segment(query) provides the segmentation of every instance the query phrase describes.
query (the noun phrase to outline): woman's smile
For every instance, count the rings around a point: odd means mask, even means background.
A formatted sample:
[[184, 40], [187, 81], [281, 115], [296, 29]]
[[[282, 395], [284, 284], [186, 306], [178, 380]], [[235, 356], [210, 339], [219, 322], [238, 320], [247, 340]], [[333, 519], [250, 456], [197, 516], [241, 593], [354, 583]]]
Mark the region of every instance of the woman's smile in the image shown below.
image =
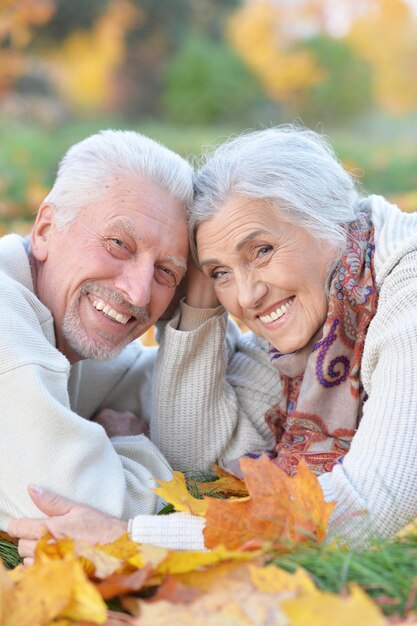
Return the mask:
[[282, 321], [280, 325], [285, 322], [288, 317], [289, 312], [295, 300], [295, 295], [285, 301], [273, 306], [269, 312], [257, 315], [262, 323], [271, 327], [271, 325], [279, 320]]

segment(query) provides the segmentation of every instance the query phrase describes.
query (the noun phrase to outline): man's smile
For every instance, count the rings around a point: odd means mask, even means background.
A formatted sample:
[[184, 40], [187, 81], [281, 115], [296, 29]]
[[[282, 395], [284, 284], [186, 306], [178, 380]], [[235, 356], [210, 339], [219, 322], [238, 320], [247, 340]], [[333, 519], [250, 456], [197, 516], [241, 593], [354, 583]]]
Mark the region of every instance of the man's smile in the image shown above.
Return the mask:
[[121, 324], [125, 325], [131, 319], [132, 315], [127, 315], [117, 311], [108, 304], [107, 304], [102, 300], [95, 298], [92, 303], [96, 310], [101, 312], [111, 319]]

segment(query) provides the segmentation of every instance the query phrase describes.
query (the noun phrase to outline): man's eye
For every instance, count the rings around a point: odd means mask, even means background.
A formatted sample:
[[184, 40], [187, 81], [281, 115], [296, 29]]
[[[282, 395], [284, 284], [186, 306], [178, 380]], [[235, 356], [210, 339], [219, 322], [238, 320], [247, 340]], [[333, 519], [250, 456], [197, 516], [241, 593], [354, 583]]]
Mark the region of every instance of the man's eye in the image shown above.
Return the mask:
[[124, 259], [130, 257], [131, 251], [129, 247], [124, 240], [120, 239], [116, 237], [112, 237], [105, 240], [105, 246], [111, 255], [118, 259]]
[[114, 243], [116, 245], [120, 247], [125, 247], [125, 246], [124, 242], [120, 239], [114, 238], [113, 237], [110, 241]]
[[179, 281], [175, 273], [169, 268], [162, 266], [156, 267], [156, 278], [158, 283], [171, 287], [175, 287], [178, 285]]

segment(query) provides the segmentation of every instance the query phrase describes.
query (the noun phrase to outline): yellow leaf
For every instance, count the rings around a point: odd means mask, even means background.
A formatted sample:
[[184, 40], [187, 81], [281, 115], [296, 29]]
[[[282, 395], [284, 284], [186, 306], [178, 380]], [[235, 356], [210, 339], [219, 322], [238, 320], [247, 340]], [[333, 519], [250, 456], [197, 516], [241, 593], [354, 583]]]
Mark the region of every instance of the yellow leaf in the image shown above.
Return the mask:
[[3, 564], [2, 560], [0, 558], [0, 624], [4, 624], [7, 615], [9, 615], [14, 605], [14, 584], [12, 580], [8, 575], [7, 571]]
[[171, 626], [179, 624], [183, 626], [289, 626], [288, 621], [280, 607], [278, 598], [271, 594], [266, 594], [253, 590], [249, 582], [243, 581], [224, 582], [224, 587], [213, 592], [199, 597], [189, 604], [175, 604], [162, 600], [153, 604], [141, 603], [140, 614], [140, 626]]
[[72, 587], [72, 599], [68, 606], [60, 613], [60, 617], [66, 617], [76, 621], [80, 621], [84, 620], [98, 624], [103, 624], [107, 619], [107, 608], [100, 594], [95, 587], [87, 578], [80, 563], [78, 562], [72, 562], [72, 574], [73, 578]]
[[399, 538], [406, 538], [412, 536], [417, 536], [417, 519], [415, 519], [412, 521], [395, 534]]
[[[176, 624], [183, 626], [290, 626], [280, 606], [282, 594], [263, 593], [253, 587], [250, 577], [248, 565], [235, 562], [229, 562], [207, 568], [208, 578], [204, 579], [205, 572], [196, 571], [191, 574], [175, 576], [177, 582], [180, 578], [181, 585], [179, 589], [173, 589], [173, 593], [166, 592], [169, 602], [163, 598], [164, 592], [160, 595], [163, 599], [151, 604], [141, 601], [139, 614], [141, 626], [166, 626]], [[187, 593], [187, 578], [191, 588], [199, 590], [199, 593]]]
[[124, 561], [128, 561], [132, 557], [138, 554], [140, 548], [140, 544], [130, 539], [127, 533], [114, 540], [112, 543], [96, 546], [101, 551], [113, 557], [120, 559]]
[[52, 537], [49, 533], [45, 533], [42, 538], [38, 542], [35, 551], [35, 562], [48, 561], [52, 559], [55, 560], [60, 560], [66, 556], [74, 557], [74, 540], [68, 537], [58, 540]]
[[97, 546], [97, 549], [111, 557], [119, 559], [121, 562], [120, 566], [115, 572], [119, 574], [127, 574], [144, 567], [147, 562], [141, 551], [141, 544], [132, 541], [126, 533], [111, 543]]
[[12, 611], [7, 613], [1, 624], [5, 626], [32, 626], [36, 624], [42, 626], [48, 624], [56, 617], [60, 616], [61, 612], [67, 607], [71, 600], [73, 592], [73, 586], [72, 563], [51, 560], [43, 562], [38, 562], [28, 569], [20, 571], [20, 578], [15, 585], [13, 606]]
[[153, 489], [154, 492], [175, 507], [176, 511], [186, 512], [201, 516], [205, 516], [208, 505], [206, 501], [194, 498], [188, 491], [184, 475], [178, 471], [174, 471], [174, 478], [170, 481], [157, 480], [157, 482], [161, 487]]
[[316, 587], [307, 572], [301, 568], [297, 569], [294, 573], [290, 573], [280, 568], [273, 565], [261, 567], [250, 565], [249, 568], [253, 584], [259, 591], [271, 593], [279, 592], [288, 590], [302, 592], [313, 592], [317, 591]]
[[75, 556], [80, 557], [86, 562], [86, 568], [84, 565], [84, 569], [88, 575], [93, 575], [97, 578], [102, 579], [111, 575], [122, 568], [123, 563], [122, 559], [110, 555], [100, 549], [100, 546], [95, 546], [83, 541], [76, 540], [74, 543], [74, 552]]
[[292, 599], [282, 601], [281, 605], [290, 622], [291, 626], [323, 626], [327, 624], [334, 626], [351, 626], [355, 624], [370, 626], [387, 626], [388, 623], [379, 609], [358, 585], [352, 584], [349, 595], [345, 597], [325, 592], [316, 591], [312, 593], [303, 593]]
[[[166, 549], [161, 547], [143, 544], [144, 545], [140, 545], [140, 556], [144, 563], [144, 565], [150, 565], [156, 567], [168, 557], [169, 551]], [[132, 563], [133, 559], [129, 559], [129, 563]]]
[[217, 546], [213, 550], [204, 552], [190, 552], [170, 551], [167, 557], [163, 562], [159, 564], [155, 570], [155, 574], [181, 574], [195, 570], [202, 567], [217, 564], [226, 561], [245, 561], [252, 560], [260, 554], [259, 552], [232, 551], [228, 550], [223, 546]]
[[221, 493], [228, 497], [244, 497], [248, 495], [247, 487], [244, 481], [231, 474], [217, 465], [215, 464], [213, 468], [218, 477], [217, 480], [209, 482], [196, 482], [200, 494], [203, 495], [209, 494], [213, 492]]
[[220, 584], [231, 575], [246, 579], [245, 580], [249, 579], [247, 564], [237, 561], [225, 561], [212, 567], [208, 567], [181, 574], [175, 574], [175, 580], [186, 586], [202, 591], [208, 592], [215, 584]]

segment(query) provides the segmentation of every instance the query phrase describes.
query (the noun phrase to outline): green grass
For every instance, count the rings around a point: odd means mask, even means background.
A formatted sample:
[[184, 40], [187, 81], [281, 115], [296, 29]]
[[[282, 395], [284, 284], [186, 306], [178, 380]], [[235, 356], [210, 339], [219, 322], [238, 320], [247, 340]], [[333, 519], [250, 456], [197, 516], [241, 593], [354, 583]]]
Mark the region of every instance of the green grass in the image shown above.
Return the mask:
[[4, 539], [0, 539], [0, 558], [4, 564], [7, 569], [12, 569], [22, 562], [22, 560], [18, 553], [17, 546], [8, 542]]
[[416, 599], [417, 567], [417, 537], [411, 537], [406, 540], [397, 540], [376, 542], [368, 549], [361, 551], [352, 550], [345, 547], [332, 546], [316, 547], [300, 547], [292, 553], [277, 556], [272, 562], [290, 572], [294, 571], [301, 566], [310, 573], [315, 583], [321, 590], [337, 593], [347, 588], [349, 582], [355, 581], [378, 603], [382, 611], [388, 615], [402, 615], [409, 610], [417, 608]]
[[[27, 232], [40, 202], [53, 182], [60, 158], [71, 145], [102, 128], [121, 128], [137, 130], [161, 142], [186, 157], [200, 154], [202, 146], [217, 144], [230, 135], [245, 130], [238, 127], [199, 127], [187, 125], [182, 127], [158, 121], [129, 121], [119, 118], [99, 118], [70, 121], [47, 132], [38, 125], [0, 118], [0, 233], [15, 230]], [[331, 138], [337, 153], [349, 169], [353, 171], [361, 181], [365, 191], [389, 196], [417, 191], [417, 155], [414, 138], [417, 134], [417, 115], [404, 119], [396, 119], [374, 114], [370, 114], [346, 128], [334, 128], [318, 125], [317, 130], [325, 133]]]

